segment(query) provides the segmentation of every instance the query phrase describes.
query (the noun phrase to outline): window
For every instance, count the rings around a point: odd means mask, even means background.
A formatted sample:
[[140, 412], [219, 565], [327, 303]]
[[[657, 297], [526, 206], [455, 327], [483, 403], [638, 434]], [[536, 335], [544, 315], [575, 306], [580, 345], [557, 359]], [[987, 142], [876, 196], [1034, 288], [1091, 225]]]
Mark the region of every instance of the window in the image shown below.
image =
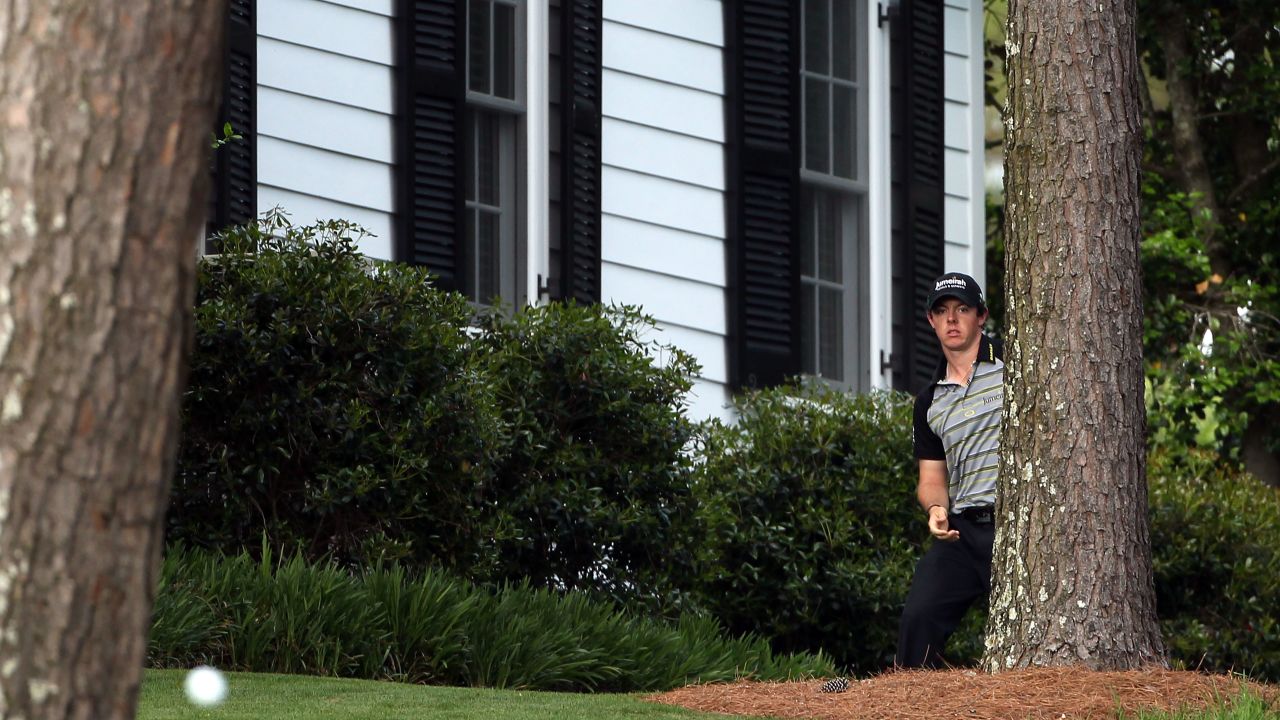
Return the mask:
[[801, 318], [802, 371], [854, 390], [864, 389], [869, 380], [865, 359], [857, 350], [865, 341], [864, 283], [859, 282], [867, 249], [864, 240], [867, 185], [866, 116], [865, 0], [803, 0], [801, 66], [802, 158], [801, 248]]
[[467, 137], [465, 162], [466, 244], [462, 253], [464, 273], [462, 285], [470, 300], [488, 304], [498, 297], [511, 304], [518, 301], [520, 258], [519, 186], [520, 122], [525, 109], [521, 67], [524, 14], [519, 0], [469, 0], [467, 18]]

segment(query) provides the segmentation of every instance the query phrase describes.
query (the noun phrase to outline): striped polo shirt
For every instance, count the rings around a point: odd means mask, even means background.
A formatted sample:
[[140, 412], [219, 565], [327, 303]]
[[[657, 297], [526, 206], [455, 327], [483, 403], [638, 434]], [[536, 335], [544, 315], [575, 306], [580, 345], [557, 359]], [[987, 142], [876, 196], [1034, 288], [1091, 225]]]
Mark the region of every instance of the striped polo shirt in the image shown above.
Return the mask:
[[1001, 414], [1004, 396], [1003, 385], [1004, 366], [996, 346], [984, 335], [980, 340], [979, 354], [967, 386], [947, 380], [945, 359], [941, 363], [932, 383], [917, 396], [915, 404], [914, 433], [915, 456], [919, 459], [946, 460], [948, 485], [952, 513], [971, 507], [994, 505], [998, 469]]

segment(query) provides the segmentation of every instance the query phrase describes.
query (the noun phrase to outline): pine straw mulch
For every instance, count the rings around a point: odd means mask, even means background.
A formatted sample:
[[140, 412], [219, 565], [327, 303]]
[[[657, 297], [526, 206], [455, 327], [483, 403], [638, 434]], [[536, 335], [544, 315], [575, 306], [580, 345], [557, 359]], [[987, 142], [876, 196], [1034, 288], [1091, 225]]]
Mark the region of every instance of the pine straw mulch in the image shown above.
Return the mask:
[[847, 692], [820, 693], [821, 680], [778, 683], [743, 682], [686, 687], [646, 698], [651, 701], [703, 711], [740, 715], [821, 720], [940, 720], [954, 718], [997, 720], [1116, 718], [1121, 708], [1131, 718], [1141, 711], [1196, 710], [1235, 700], [1246, 686], [1266, 701], [1271, 709], [1280, 709], [1280, 686], [1259, 684], [1234, 676], [1163, 670], [1105, 672], [1074, 668], [1037, 668], [990, 675], [972, 670], [896, 671], [859, 681], [851, 680]]

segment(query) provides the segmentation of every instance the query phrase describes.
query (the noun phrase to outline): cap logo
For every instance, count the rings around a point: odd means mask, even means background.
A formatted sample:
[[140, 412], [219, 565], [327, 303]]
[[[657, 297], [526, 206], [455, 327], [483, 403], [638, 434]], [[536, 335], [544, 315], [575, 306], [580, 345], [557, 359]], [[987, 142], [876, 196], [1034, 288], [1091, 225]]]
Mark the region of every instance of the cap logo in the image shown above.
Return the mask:
[[940, 290], [953, 288], [958, 289], [962, 289], [966, 288], [966, 284], [964, 280], [957, 278], [945, 278], [937, 281], [935, 288], [935, 292]]

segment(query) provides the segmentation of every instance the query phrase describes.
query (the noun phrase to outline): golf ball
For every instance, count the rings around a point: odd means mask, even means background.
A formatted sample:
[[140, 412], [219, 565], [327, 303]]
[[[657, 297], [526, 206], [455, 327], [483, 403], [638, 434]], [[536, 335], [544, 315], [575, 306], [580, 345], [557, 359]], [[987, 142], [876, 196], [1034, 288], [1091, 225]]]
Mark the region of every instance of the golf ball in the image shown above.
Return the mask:
[[201, 706], [213, 706], [219, 704], [226, 698], [228, 691], [228, 684], [224, 675], [215, 668], [207, 666], [200, 666], [191, 670], [187, 675], [184, 682], [184, 690], [189, 702]]

